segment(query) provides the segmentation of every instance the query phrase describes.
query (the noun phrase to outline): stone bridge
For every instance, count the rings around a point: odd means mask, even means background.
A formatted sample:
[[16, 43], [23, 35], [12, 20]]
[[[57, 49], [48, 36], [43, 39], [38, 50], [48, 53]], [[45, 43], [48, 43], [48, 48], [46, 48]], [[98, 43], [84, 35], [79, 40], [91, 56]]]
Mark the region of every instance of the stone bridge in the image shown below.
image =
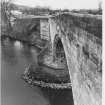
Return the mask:
[[[56, 60], [60, 60], [61, 64], [61, 65], [65, 66], [65, 61], [68, 67], [70, 78], [72, 86], [72, 91], [73, 95], [74, 105], [102, 105], [102, 16], [94, 15], [83, 14], [69, 13], [70, 14], [66, 13], [62, 14], [59, 14], [55, 16], [36, 16], [26, 17], [22, 17], [23, 19], [25, 18], [27, 22], [23, 22], [29, 24], [33, 24], [31, 28], [33, 29], [35, 28], [36, 30], [36, 27], [34, 23], [35, 21], [33, 20], [38, 20], [40, 24], [40, 32], [41, 38], [47, 40], [48, 42], [48, 54], [48, 58], [50, 55], [50, 64], [54, 64]], [[16, 29], [21, 31], [21, 26]], [[26, 19], [30, 19], [31, 17], [31, 23]], [[47, 62], [46, 61], [46, 56], [45, 58], [45, 63], [49, 63]]]
[[[73, 13], [65, 14], [67, 13], [63, 14], [60, 14], [56, 16], [51, 16], [47, 18], [49, 19], [42, 20], [40, 24], [42, 24], [41, 27], [41, 31], [42, 35], [46, 35], [45, 37], [43, 36], [41, 37], [50, 41], [49, 45], [50, 55], [52, 55], [52, 62], [54, 62], [57, 58], [59, 59], [60, 57], [66, 59], [70, 77], [72, 85], [72, 90], [74, 102], [74, 105], [102, 105], [102, 17], [100, 16], [86, 15]], [[44, 27], [44, 21], [46, 25]], [[61, 52], [61, 57], [60, 55]]]

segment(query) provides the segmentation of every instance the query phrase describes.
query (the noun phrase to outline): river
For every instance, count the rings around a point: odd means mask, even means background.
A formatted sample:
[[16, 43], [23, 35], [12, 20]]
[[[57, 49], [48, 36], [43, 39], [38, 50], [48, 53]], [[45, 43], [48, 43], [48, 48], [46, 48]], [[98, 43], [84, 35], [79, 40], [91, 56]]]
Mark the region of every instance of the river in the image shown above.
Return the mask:
[[25, 81], [21, 79], [21, 75], [22, 75], [25, 69], [29, 64], [33, 63], [37, 66], [38, 66], [37, 61], [37, 54], [39, 53], [39, 49], [36, 48], [32, 46], [30, 46], [25, 43], [24, 43], [17, 41], [12, 40], [8, 38], [6, 38], [1, 41], [1, 105], [73, 105], [72, 92], [72, 90], [70, 89], [57, 90], [45, 88], [43, 88], [36, 86], [32, 87], [25, 82]]

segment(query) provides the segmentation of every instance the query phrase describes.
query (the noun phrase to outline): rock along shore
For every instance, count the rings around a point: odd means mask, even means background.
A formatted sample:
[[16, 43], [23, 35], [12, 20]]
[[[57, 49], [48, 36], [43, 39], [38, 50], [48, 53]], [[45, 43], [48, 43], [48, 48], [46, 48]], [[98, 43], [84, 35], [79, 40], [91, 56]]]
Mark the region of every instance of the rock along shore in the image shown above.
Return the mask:
[[[59, 89], [71, 89], [71, 83], [65, 83], [61, 82], [63, 83], [58, 83], [46, 82], [42, 80], [40, 80], [34, 79], [33, 75], [32, 77], [30, 71], [29, 70], [31, 69], [27, 68], [26, 67], [26, 71], [25, 69], [23, 76], [22, 74], [22, 79], [26, 81], [26, 82], [32, 86], [38, 86], [46, 88]], [[46, 77], [45, 76], [45, 78], [46, 78]]]

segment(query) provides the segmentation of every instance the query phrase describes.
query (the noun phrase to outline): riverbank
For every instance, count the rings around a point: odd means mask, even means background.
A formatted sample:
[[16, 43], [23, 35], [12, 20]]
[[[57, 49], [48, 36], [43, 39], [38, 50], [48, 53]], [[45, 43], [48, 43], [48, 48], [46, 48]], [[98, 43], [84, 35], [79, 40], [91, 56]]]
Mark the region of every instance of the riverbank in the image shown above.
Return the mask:
[[[60, 69], [55, 69], [49, 66], [49, 67], [45, 65], [38, 65], [41, 67], [35, 67], [35, 65], [32, 65], [28, 67], [28, 71], [27, 74], [25, 70], [25, 72], [22, 76], [23, 79], [30, 84], [34, 86], [36, 85], [42, 87], [57, 89], [64, 89], [69, 88], [67, 89], [71, 88], [71, 85], [69, 77], [69, 73], [67, 71], [69, 70], [66, 70], [67, 68], [65, 70], [63, 69], [62, 69], [58, 68]], [[8, 37], [9, 36], [5, 36], [3, 37], [7, 37], [14, 40], [18, 40], [16, 38]], [[22, 40], [19, 40], [19, 41], [27, 43], [31, 45], [31, 44], [26, 41]], [[44, 68], [46, 69], [41, 69]]]
[[29, 45], [34, 46], [40, 49], [43, 49], [45, 47], [46, 43], [46, 41], [45, 40], [37, 39], [36, 39], [34, 43], [32, 41], [24, 39], [25, 38], [19, 38], [14, 35], [15, 36], [11, 35], [8, 35], [4, 34], [6, 35], [1, 35], [1, 40], [6, 39], [4, 38], [9, 38], [15, 40], [17, 40], [21, 42], [26, 43]]
[[23, 79], [29, 84], [33, 86], [37, 85], [38, 86], [46, 88], [61, 89], [70, 89], [71, 87], [71, 83], [69, 78], [69, 74], [68, 74], [65, 72], [61, 70], [57, 71], [59, 70], [55, 71], [57, 70], [51, 70], [53, 71], [48, 70], [44, 71], [46, 70], [41, 70], [40, 68], [36, 68], [32, 65], [27, 68], [26, 69], [23, 75], [22, 74], [22, 79]]

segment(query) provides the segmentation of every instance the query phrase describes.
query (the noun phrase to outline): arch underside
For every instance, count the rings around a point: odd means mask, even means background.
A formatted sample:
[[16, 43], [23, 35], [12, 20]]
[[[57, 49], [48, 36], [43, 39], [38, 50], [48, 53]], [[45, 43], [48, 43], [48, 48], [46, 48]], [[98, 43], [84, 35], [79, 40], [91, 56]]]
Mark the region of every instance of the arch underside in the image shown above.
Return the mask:
[[[66, 72], [67, 74], [68, 72], [69, 78], [70, 79], [69, 71], [68, 68], [67, 61], [65, 53], [63, 44], [61, 39], [58, 34], [56, 34], [54, 39], [53, 46], [53, 62], [58, 62], [56, 63], [60, 66], [64, 66], [63, 67]], [[70, 81], [71, 83], [71, 80]]]
[[57, 35], [56, 35], [54, 40], [53, 51], [53, 59], [54, 63], [56, 61], [60, 62], [58, 63], [64, 66], [67, 66], [65, 54], [62, 42], [59, 36]]

